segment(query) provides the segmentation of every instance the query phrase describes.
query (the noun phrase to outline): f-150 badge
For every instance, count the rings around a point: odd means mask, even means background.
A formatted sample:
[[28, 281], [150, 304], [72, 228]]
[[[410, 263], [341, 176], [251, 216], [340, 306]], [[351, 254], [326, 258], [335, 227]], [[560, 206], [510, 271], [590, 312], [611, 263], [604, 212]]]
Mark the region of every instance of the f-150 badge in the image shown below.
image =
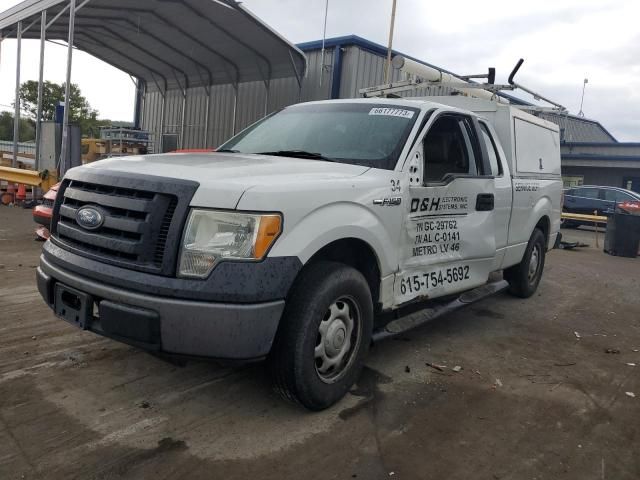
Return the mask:
[[373, 202], [374, 205], [385, 206], [397, 206], [401, 204], [401, 197], [384, 197], [386, 198], [378, 199], [374, 199]]

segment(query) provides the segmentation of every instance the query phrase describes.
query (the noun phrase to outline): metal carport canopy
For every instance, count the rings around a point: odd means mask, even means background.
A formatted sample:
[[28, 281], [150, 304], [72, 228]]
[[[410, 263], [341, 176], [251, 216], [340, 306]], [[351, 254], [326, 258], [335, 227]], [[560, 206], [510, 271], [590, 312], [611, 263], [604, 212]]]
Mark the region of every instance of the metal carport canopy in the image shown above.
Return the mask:
[[[220, 84], [235, 84], [252, 81], [263, 81], [266, 85], [271, 79], [294, 76], [300, 81], [306, 70], [306, 58], [304, 54], [237, 2], [229, 0], [77, 0], [78, 7], [75, 16], [75, 29], [74, 46], [143, 81], [149, 90], [157, 89], [162, 91]], [[49, 20], [46, 32], [47, 40], [68, 40], [69, 0], [27, 0], [0, 14], [0, 38], [15, 38], [17, 34], [16, 24], [22, 20], [24, 30], [22, 38], [40, 38], [40, 13], [46, 9]]]

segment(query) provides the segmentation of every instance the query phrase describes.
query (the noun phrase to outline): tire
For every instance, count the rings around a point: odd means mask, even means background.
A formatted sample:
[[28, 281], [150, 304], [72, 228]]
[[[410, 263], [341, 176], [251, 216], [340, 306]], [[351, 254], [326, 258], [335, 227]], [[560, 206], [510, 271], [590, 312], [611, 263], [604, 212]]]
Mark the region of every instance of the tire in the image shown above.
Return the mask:
[[369, 286], [362, 274], [353, 268], [337, 262], [322, 261], [308, 266], [301, 274], [288, 298], [278, 331], [268, 362], [275, 389], [285, 398], [315, 411], [327, 408], [342, 398], [358, 378], [370, 344], [373, 325], [373, 305]]
[[523, 298], [531, 297], [536, 291], [543, 273], [545, 260], [546, 248], [546, 243], [544, 234], [540, 229], [536, 228], [533, 232], [526, 249], [524, 256], [520, 263], [504, 270], [504, 278], [509, 282], [509, 291], [514, 295]]

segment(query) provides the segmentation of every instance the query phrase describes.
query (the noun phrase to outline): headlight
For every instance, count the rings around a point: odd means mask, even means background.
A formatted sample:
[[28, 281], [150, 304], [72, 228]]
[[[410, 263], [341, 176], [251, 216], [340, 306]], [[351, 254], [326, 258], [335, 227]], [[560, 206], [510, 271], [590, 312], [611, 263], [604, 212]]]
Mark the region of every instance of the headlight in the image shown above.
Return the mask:
[[203, 278], [209, 275], [216, 263], [222, 259], [258, 260], [263, 258], [280, 233], [282, 222], [281, 216], [277, 214], [270, 214], [264, 215], [193, 209], [190, 213], [184, 234], [180, 258], [179, 275], [183, 277]]

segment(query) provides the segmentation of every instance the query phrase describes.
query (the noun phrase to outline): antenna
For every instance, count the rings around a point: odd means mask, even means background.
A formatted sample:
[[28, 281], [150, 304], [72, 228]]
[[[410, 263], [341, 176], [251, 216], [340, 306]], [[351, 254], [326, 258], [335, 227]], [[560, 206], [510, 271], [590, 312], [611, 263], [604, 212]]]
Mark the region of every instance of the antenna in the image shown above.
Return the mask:
[[325, 11], [323, 31], [322, 45], [321, 56], [321, 65], [320, 72], [319, 85], [321, 88], [325, 67], [325, 47], [326, 31], [328, 12], [329, 0], [326, 0], [325, 5]]
[[580, 109], [578, 115], [579, 116], [584, 117], [583, 106], [584, 97], [586, 86], [587, 82], [588, 84], [588, 80], [586, 77], [583, 82], [582, 96], [581, 98]]

